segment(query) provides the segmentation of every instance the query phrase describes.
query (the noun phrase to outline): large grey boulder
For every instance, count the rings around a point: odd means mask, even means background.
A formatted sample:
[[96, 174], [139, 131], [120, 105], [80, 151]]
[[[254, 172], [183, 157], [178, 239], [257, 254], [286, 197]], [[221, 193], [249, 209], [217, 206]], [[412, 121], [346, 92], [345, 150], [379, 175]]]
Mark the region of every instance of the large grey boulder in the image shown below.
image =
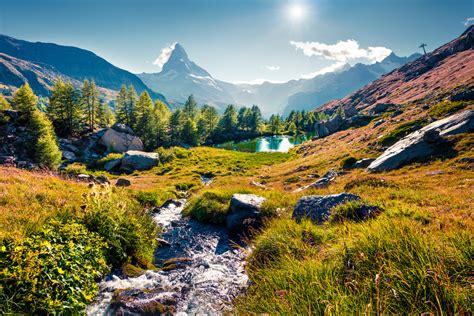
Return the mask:
[[303, 219], [307, 218], [316, 223], [320, 224], [329, 219], [331, 209], [338, 205], [343, 204], [350, 201], [355, 201], [360, 200], [359, 196], [349, 193], [340, 193], [342, 194], [330, 195], [322, 195], [304, 196], [300, 198], [293, 210], [292, 218], [299, 222]]
[[434, 122], [406, 136], [390, 147], [385, 152], [369, 165], [367, 169], [372, 172], [377, 172], [387, 170], [395, 169], [411, 161], [431, 156], [438, 150], [440, 145], [443, 141], [443, 136], [455, 135], [460, 133], [471, 132], [474, 128], [474, 110], [467, 110], [440, 120]]
[[142, 170], [146, 170], [150, 169], [159, 164], [159, 155], [158, 153], [138, 151], [134, 150], [131, 150], [126, 152], [124, 156], [121, 160], [121, 164], [120, 169], [126, 171]]
[[120, 133], [130, 134], [131, 135], [135, 135], [132, 129], [128, 126], [122, 123], [115, 123], [112, 127], [112, 129]]
[[142, 151], [143, 149], [143, 144], [140, 138], [136, 136], [125, 133], [119, 132], [111, 128], [104, 131], [98, 142], [101, 145], [105, 146], [108, 152], [112, 152], [121, 153], [131, 150], [135, 150]]
[[267, 200], [263, 197], [252, 194], [234, 194], [231, 199], [229, 212], [226, 218], [226, 226], [230, 233], [235, 234], [248, 233], [250, 228], [256, 228], [262, 224], [262, 216], [260, 212], [261, 205]]
[[366, 158], [356, 161], [352, 167], [354, 169], [366, 168], [376, 159], [372, 158]]

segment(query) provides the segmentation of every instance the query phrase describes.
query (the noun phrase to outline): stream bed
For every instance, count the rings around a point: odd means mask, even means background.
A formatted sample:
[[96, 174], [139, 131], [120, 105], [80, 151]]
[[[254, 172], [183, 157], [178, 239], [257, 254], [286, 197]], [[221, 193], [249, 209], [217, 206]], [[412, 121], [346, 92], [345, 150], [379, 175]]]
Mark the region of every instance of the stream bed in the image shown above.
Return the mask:
[[[229, 237], [225, 228], [203, 224], [191, 219], [183, 217], [182, 213], [186, 200], [167, 201], [153, 216], [155, 220], [163, 229], [161, 246], [157, 250], [155, 254], [155, 262], [157, 267], [162, 267], [165, 262], [170, 267], [170, 258], [172, 263], [172, 269], [157, 270], [148, 270], [139, 277], [131, 278], [124, 278], [111, 274], [99, 284], [100, 290], [95, 302], [88, 307], [87, 315], [139, 315], [150, 311], [151, 307], [162, 306], [172, 306], [171, 313], [178, 315], [220, 315], [230, 311], [232, 307], [232, 300], [246, 289], [249, 280], [244, 269], [244, 250], [236, 245]], [[120, 302], [111, 304], [114, 293], [120, 292]]]

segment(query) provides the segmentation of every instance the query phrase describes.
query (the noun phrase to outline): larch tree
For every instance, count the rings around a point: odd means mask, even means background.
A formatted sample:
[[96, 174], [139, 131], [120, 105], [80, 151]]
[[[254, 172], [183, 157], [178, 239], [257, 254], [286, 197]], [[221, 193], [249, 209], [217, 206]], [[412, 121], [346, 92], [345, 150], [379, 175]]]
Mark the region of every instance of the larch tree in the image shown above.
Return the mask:
[[80, 127], [81, 111], [77, 93], [75, 89], [71, 83], [64, 83], [60, 78], [54, 85], [49, 98], [49, 104], [46, 110], [49, 118], [50, 118], [57, 133], [62, 136], [70, 136], [79, 131]]
[[94, 131], [96, 125], [97, 119], [97, 114], [99, 102], [98, 97], [99, 94], [94, 81], [89, 82], [88, 80], [85, 80], [82, 88], [81, 95], [81, 104], [83, 108], [85, 115], [85, 122], [90, 132]]

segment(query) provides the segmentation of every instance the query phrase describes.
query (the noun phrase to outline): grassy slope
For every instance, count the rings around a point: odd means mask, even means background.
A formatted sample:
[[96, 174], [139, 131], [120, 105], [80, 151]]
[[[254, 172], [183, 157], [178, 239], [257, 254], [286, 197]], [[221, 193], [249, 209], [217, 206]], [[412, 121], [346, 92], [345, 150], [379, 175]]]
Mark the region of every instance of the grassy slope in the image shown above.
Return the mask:
[[[254, 154], [233, 152], [211, 148], [196, 148], [182, 153], [175, 160], [148, 171], [125, 176], [132, 181], [131, 190], [120, 190], [121, 195], [158, 205], [184, 187], [194, 193], [193, 204], [209, 190], [227, 198], [235, 191], [255, 192], [269, 198], [268, 209], [271, 214], [278, 209], [278, 217], [270, 221], [252, 244], [256, 247], [249, 257], [248, 272], [254, 283], [247, 295], [237, 301], [237, 310], [244, 312], [262, 312], [292, 314], [327, 311], [340, 312], [353, 310], [387, 312], [413, 311], [456, 312], [468, 310], [469, 290], [468, 275], [472, 268], [472, 244], [474, 227], [472, 217], [474, 172], [469, 164], [457, 161], [462, 157], [473, 157], [473, 134], [455, 137], [455, 147], [459, 156], [410, 165], [394, 171], [378, 174], [369, 174], [363, 170], [352, 170], [336, 179], [328, 188], [297, 193], [291, 193], [295, 189], [314, 180], [314, 175], [321, 175], [331, 169], [338, 169], [344, 159], [350, 156], [361, 158], [378, 156], [376, 146], [379, 138], [395, 129], [399, 125], [428, 115], [418, 107], [410, 106], [402, 115], [387, 119], [387, 123], [375, 128], [371, 124], [359, 129], [340, 132], [323, 139], [306, 143], [296, 149], [299, 154]], [[0, 167], [0, 237], [13, 236], [20, 239], [38, 229], [48, 218], [59, 217], [66, 212], [78, 212], [82, 201], [81, 194], [90, 191], [85, 185], [46, 175]], [[292, 207], [301, 195], [338, 193], [348, 191], [361, 195], [364, 200], [382, 207], [384, 211], [378, 218], [365, 223], [328, 224], [319, 227], [307, 222], [298, 225], [289, 219]], [[212, 174], [217, 177], [209, 187], [203, 187], [199, 180], [200, 174]], [[250, 181], [262, 181], [262, 177], [266, 182], [267, 190], [252, 186]], [[226, 210], [226, 199], [215, 207], [218, 216]], [[362, 181], [367, 178], [384, 179], [383, 186], [376, 180]]]

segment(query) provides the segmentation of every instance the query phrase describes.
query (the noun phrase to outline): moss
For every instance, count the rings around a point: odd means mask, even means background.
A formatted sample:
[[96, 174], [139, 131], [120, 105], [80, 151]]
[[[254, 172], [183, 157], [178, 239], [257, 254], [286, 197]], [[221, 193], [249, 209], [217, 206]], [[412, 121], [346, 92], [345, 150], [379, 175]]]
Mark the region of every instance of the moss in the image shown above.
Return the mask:
[[447, 116], [463, 109], [469, 104], [468, 102], [464, 102], [460, 101], [456, 102], [449, 101], [445, 101], [436, 104], [428, 110], [428, 114], [433, 117], [438, 119]]
[[140, 268], [129, 263], [126, 263], [122, 265], [121, 270], [123, 274], [127, 277], [137, 277], [143, 274], [144, 272], [144, 270]]

